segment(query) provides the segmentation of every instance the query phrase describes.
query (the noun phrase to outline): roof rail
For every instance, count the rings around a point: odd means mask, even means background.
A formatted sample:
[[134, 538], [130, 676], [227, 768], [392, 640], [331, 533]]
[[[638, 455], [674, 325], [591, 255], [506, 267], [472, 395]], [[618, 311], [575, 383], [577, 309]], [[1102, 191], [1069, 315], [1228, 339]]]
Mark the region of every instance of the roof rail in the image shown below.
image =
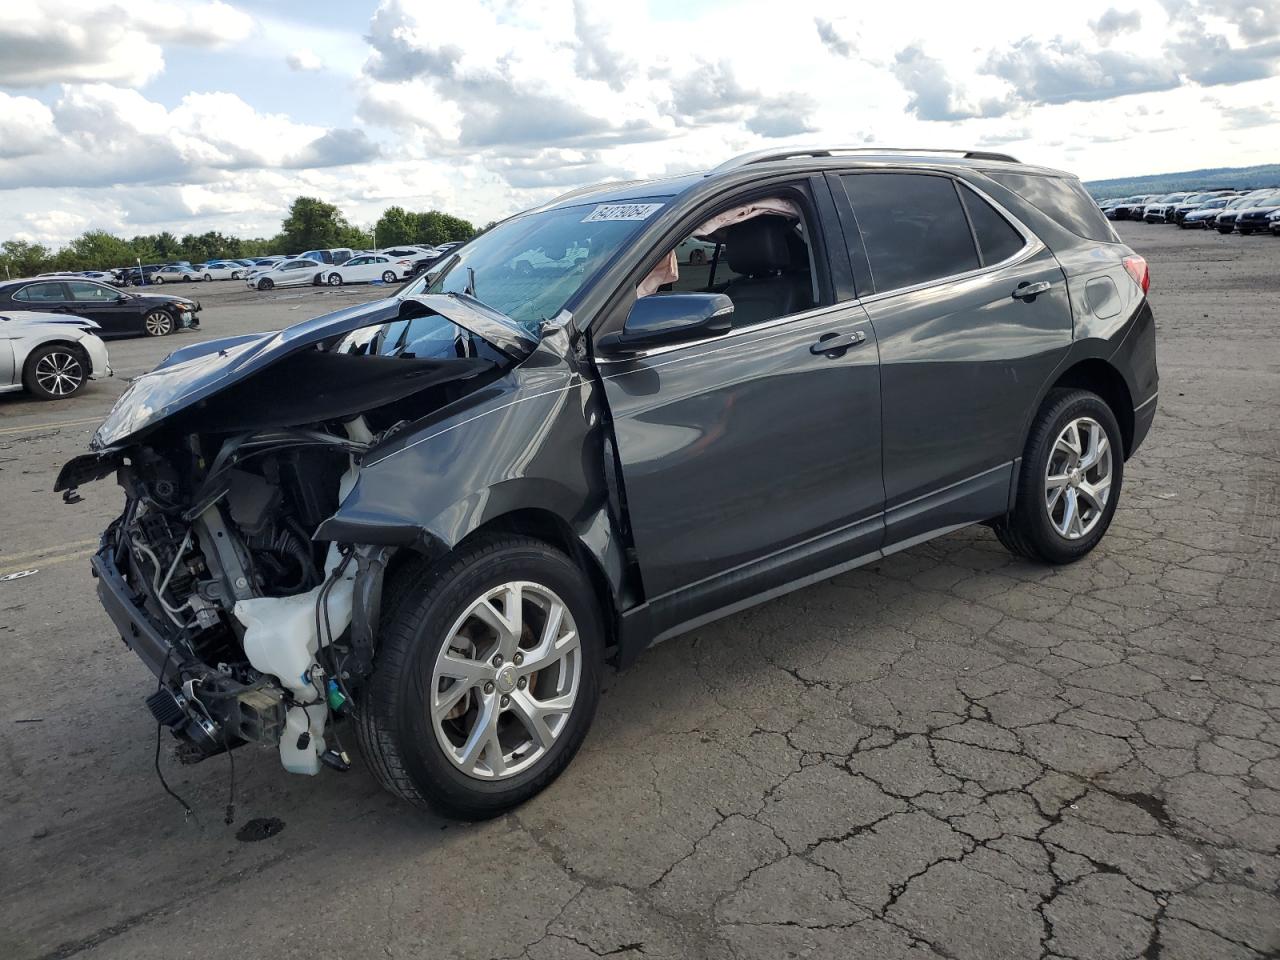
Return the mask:
[[725, 172], [755, 163], [806, 157], [818, 158], [850, 154], [893, 154], [916, 155], [941, 154], [959, 156], [964, 159], [983, 160], [1018, 163], [1016, 158], [1003, 153], [960, 149], [916, 148], [834, 147], [787, 147], [768, 148], [743, 154], [724, 162], [707, 172], [707, 176]]

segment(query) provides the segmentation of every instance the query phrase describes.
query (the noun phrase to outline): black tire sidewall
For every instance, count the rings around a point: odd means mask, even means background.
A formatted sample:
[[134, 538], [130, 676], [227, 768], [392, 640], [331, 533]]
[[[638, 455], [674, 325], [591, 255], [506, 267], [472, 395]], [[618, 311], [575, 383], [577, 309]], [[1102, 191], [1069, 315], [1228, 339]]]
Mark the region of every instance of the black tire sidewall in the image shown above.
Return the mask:
[[[45, 344], [32, 351], [25, 362], [22, 382], [29, 393], [40, 400], [53, 401], [69, 399], [79, 394], [84, 388], [89, 376], [89, 367], [85, 356], [60, 344]], [[50, 392], [41, 387], [35, 377], [35, 367], [43, 357], [55, 353], [66, 353], [75, 355], [82, 368], [82, 376], [79, 384], [71, 393], [59, 395]]]
[[[484, 552], [431, 585], [418, 603], [410, 600], [398, 609], [395, 618], [412, 623], [412, 649], [402, 676], [397, 678], [395, 731], [406, 770], [420, 788], [436, 806], [453, 815], [480, 818], [495, 815], [531, 797], [559, 773], [579, 747], [592, 720], [598, 699], [603, 649], [603, 631], [597, 601], [585, 577], [572, 562], [558, 552], [532, 541], [513, 541], [497, 550]], [[528, 580], [549, 587], [569, 606], [582, 642], [582, 663], [578, 699], [564, 729], [546, 755], [531, 768], [512, 778], [493, 782], [467, 777], [446, 757], [436, 739], [426, 703], [437, 654], [447, 638], [446, 633], [465, 608], [484, 591], [513, 580]]]
[[[1055, 563], [1068, 563], [1082, 558], [1098, 544], [1109, 528], [1121, 495], [1124, 470], [1123, 440], [1114, 414], [1102, 398], [1085, 390], [1071, 390], [1052, 395], [1033, 426], [1032, 439], [1025, 454], [1022, 469], [1024, 474], [1019, 492], [1018, 519], [1043, 557]], [[1050, 454], [1059, 434], [1069, 421], [1087, 415], [1102, 425], [1107, 435], [1112, 455], [1112, 484], [1103, 516], [1088, 535], [1077, 540], [1067, 540], [1054, 529], [1044, 505], [1043, 479]]]

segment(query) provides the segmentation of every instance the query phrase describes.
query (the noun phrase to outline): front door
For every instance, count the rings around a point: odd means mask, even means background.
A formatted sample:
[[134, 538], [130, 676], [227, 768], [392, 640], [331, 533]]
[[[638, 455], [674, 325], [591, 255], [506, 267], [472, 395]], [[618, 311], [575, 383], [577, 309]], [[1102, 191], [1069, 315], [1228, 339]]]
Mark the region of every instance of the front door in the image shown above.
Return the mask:
[[135, 333], [139, 327], [137, 307], [128, 299], [122, 299], [119, 292], [105, 285], [88, 281], [67, 281], [65, 285], [69, 291], [71, 299], [68, 305], [73, 312], [99, 323], [102, 335]]
[[[774, 215], [769, 226], [747, 223], [719, 232], [720, 253], [677, 262], [677, 276], [652, 292], [706, 290], [723, 292], [736, 302], [732, 332], [699, 342], [657, 348], [629, 358], [600, 360], [599, 367], [612, 419], [626, 505], [646, 598], [649, 633], [657, 638], [709, 616], [763, 599], [788, 585], [876, 553], [882, 540], [881, 417], [876, 337], [863, 309], [853, 301], [832, 305], [822, 249], [814, 249], [812, 226]], [[764, 255], [747, 248], [772, 230], [782, 231]]]

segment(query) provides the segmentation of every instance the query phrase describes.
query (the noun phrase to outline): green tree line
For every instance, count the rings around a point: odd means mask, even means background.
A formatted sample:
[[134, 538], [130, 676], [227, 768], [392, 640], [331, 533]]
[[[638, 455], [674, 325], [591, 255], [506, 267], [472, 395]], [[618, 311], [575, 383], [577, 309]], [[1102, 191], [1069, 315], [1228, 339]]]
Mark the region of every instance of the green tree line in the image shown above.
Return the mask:
[[409, 243], [430, 245], [470, 239], [477, 231], [469, 221], [440, 211], [411, 212], [397, 205], [387, 208], [372, 229], [352, 225], [336, 206], [313, 197], [300, 196], [293, 201], [277, 235], [269, 238], [233, 238], [216, 231], [179, 237], [170, 232], [133, 236], [130, 240], [100, 230], [88, 231], [58, 250], [38, 243], [10, 239], [0, 244], [0, 268], [10, 277], [30, 276], [41, 272], [116, 268], [137, 263], [163, 263], [185, 260], [194, 263], [215, 259], [264, 256], [270, 254], [300, 253], [311, 249], [341, 247], [368, 249]]

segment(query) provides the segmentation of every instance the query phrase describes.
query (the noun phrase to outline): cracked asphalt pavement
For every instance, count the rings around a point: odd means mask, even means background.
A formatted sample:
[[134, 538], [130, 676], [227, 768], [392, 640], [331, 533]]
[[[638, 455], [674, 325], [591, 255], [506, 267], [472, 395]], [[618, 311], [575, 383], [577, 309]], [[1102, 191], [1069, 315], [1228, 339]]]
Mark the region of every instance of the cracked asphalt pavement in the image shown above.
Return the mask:
[[[9, 666], [0, 677], [0, 955], [9, 958], [291, 957], [624, 958], [1109, 958], [1245, 960], [1280, 956], [1280, 737], [1280, 242], [1123, 223], [1120, 231], [1152, 264], [1162, 386], [1156, 427], [1127, 472], [1115, 523], [1097, 551], [1073, 567], [1046, 568], [1011, 558], [984, 527], [958, 533], [659, 645], [623, 674], [610, 673], [596, 725], [578, 759], [549, 790], [513, 814], [476, 826], [429, 818], [382, 794], [362, 767], [309, 779], [285, 775], [271, 751], [236, 751], [234, 823], [224, 824], [231, 769], [225, 756], [185, 769], [160, 752], [168, 781], [198, 812], [190, 820], [160, 788], [152, 768], [156, 737], [141, 700], [153, 685], [98, 609], [82, 554], [119, 503], [109, 484], [85, 489], [86, 502], [65, 508], [50, 491], [54, 468], [83, 445], [93, 425], [49, 426], [50, 422], [102, 415], [121, 384], [99, 385], [64, 408], [0, 399], [0, 573], [28, 563], [42, 572], [0, 585], [0, 627]], [[208, 292], [204, 336], [297, 320], [297, 298], [257, 302]], [[122, 368], [144, 368], [165, 351], [137, 340], [112, 348]]]

